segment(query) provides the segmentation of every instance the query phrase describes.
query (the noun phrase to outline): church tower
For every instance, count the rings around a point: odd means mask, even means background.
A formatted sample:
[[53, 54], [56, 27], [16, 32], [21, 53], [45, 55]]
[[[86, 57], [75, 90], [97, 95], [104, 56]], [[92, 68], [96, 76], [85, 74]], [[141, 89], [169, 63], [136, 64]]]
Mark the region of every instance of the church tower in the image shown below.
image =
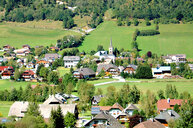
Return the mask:
[[109, 54], [112, 55], [113, 53], [113, 48], [112, 41], [112, 37], [110, 41]]

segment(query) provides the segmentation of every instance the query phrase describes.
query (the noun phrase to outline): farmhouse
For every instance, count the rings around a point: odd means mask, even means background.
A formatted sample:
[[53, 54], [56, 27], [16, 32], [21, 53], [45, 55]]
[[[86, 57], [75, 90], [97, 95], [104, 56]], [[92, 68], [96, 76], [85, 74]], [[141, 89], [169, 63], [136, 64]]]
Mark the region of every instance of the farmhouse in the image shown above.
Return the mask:
[[60, 55], [56, 53], [49, 53], [45, 54], [45, 60], [49, 61], [50, 62], [54, 62], [55, 60], [60, 58]]
[[119, 74], [119, 70], [117, 66], [112, 64], [99, 64], [97, 68], [96, 76], [97, 75], [103, 70], [104, 70], [107, 76], [109, 74], [114, 75], [118, 75]]
[[171, 120], [175, 120], [181, 117], [180, 116], [180, 115], [173, 110], [169, 110], [162, 112], [154, 118], [166, 127], [168, 127], [168, 122]]
[[132, 74], [136, 73], [137, 67], [139, 66], [131, 64], [130, 64], [125, 68], [124, 68], [123, 72], [126, 73]]
[[171, 99], [167, 98], [169, 99], [161, 99], [157, 101], [157, 106], [158, 112], [160, 112], [164, 111], [168, 109], [173, 109], [174, 107], [174, 105], [178, 104], [180, 107], [182, 105], [183, 99]]
[[170, 54], [172, 55], [162, 56], [162, 57], [165, 63], [169, 64], [172, 63], [177, 63], [175, 64], [180, 63], [185, 63], [186, 61], [186, 55], [184, 54]]
[[15, 49], [9, 45], [4, 45], [3, 47], [3, 51], [9, 51], [11, 49]]
[[63, 57], [64, 63], [64, 67], [68, 68], [75, 67], [78, 63], [80, 61], [80, 57], [78, 56], [65, 56]]
[[82, 68], [78, 69], [73, 72], [73, 76], [79, 79], [86, 79], [95, 77], [95, 73], [92, 69], [88, 68]]
[[163, 78], [165, 76], [171, 76], [171, 67], [169, 66], [159, 66], [161, 67], [153, 68], [152, 69], [152, 73], [153, 77], [158, 78]]
[[29, 102], [19, 101], [15, 101], [11, 106], [9, 111], [8, 116], [15, 116], [16, 118], [16, 120], [18, 120], [24, 117], [26, 112], [27, 112], [27, 107], [28, 109]]
[[134, 111], [137, 110], [138, 110], [140, 109], [133, 104], [129, 104], [127, 108], [124, 109], [124, 112], [128, 113], [130, 117], [131, 116], [132, 116]]
[[92, 119], [87, 123], [83, 126], [86, 128], [97, 128], [95, 127], [100, 128], [121, 128], [125, 127], [121, 125], [118, 120], [117, 120], [107, 112], [103, 112], [103, 111], [98, 114]]
[[22, 75], [23, 79], [26, 81], [30, 81], [34, 79], [35, 79], [35, 73], [31, 70], [26, 70]]
[[26, 56], [31, 53], [29, 49], [26, 49], [26, 47], [21, 49], [15, 50], [14, 49], [14, 53], [16, 53], [16, 56]]
[[4, 79], [10, 79], [12, 75], [13, 77], [14, 74], [14, 70], [12, 66], [0, 66], [0, 70], [1, 78]]
[[36, 67], [37, 67], [41, 64], [45, 65], [43, 66], [45, 67], [49, 67], [49, 62], [44, 60], [41, 60], [36, 63]]

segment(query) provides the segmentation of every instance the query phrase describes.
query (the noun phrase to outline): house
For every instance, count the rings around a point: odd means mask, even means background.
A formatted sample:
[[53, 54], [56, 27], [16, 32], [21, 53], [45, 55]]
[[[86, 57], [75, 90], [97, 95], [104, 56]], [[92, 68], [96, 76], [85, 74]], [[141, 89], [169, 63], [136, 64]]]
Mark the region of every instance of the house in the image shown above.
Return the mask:
[[23, 45], [22, 48], [30, 50], [30, 46], [27, 44], [25, 45]]
[[26, 63], [26, 68], [30, 69], [34, 69], [35, 68], [35, 64], [31, 62], [30, 61], [27, 65]]
[[121, 125], [118, 120], [117, 120], [107, 112], [103, 112], [103, 111], [99, 113], [95, 116], [95, 117], [85, 124], [84, 125], [85, 128], [123, 128], [125, 127]]
[[61, 50], [57, 47], [50, 47], [50, 50], [54, 51], [58, 51]]
[[125, 124], [130, 122], [130, 116], [125, 112], [121, 112], [116, 118], [124, 127], [125, 125]]
[[162, 56], [162, 60], [163, 59], [165, 63], [169, 64], [172, 63], [177, 63], [175, 64], [181, 63], [185, 63], [186, 61], [186, 54], [172, 54], [170, 55]]
[[174, 107], [174, 105], [179, 104], [177, 105], [181, 106], [183, 102], [183, 99], [171, 99], [167, 98], [169, 99], [161, 99], [157, 101], [157, 108], [159, 112], [165, 111], [165, 110], [169, 109], [173, 109]]
[[64, 67], [67, 68], [75, 67], [78, 63], [80, 61], [80, 57], [78, 56], [65, 56], [63, 57], [64, 63]]
[[137, 68], [138, 66], [137, 65], [129, 64], [128, 66], [124, 68], [123, 72], [126, 73], [132, 74], [136, 73]]
[[12, 66], [0, 66], [0, 70], [1, 78], [4, 79], [10, 79], [12, 75], [13, 77], [14, 75], [14, 70]]
[[48, 53], [46, 54], [45, 55], [45, 60], [52, 62], [56, 61], [55, 60], [60, 58], [60, 55], [56, 53]]
[[80, 68], [74, 71], [73, 72], [73, 76], [79, 79], [87, 79], [95, 77], [95, 73], [92, 69], [88, 68]]
[[11, 106], [9, 111], [8, 116], [15, 116], [16, 118], [16, 120], [18, 120], [24, 117], [26, 112], [27, 112], [27, 107], [28, 109], [29, 102], [19, 101], [15, 101]]
[[62, 111], [62, 113], [64, 116], [68, 113], [66, 112], [69, 112], [75, 115], [76, 118], [78, 118], [78, 112], [76, 104], [63, 104], [63, 101], [60, 100], [53, 95], [49, 97], [44, 103], [39, 105], [39, 108], [40, 112], [44, 119], [49, 119], [51, 115], [51, 111], [53, 110], [57, 110], [58, 106], [60, 106]]
[[22, 75], [23, 79], [26, 81], [30, 81], [34, 79], [35, 79], [35, 73], [31, 70], [26, 70]]
[[101, 98], [105, 97], [103, 95], [99, 95], [97, 96], [93, 96], [93, 98], [91, 100], [92, 104], [91, 102], [92, 105], [96, 105], [100, 102]]
[[[124, 109], [122, 106], [117, 103], [116, 103], [112, 106], [92, 106], [91, 110], [91, 114], [94, 115], [98, 114], [99, 112], [104, 111], [109, 112], [109, 114], [115, 118], [120, 114], [121, 114]], [[99, 108], [100, 109], [95, 109], [95, 108]], [[96, 111], [96, 110], [100, 110], [101, 111]]]
[[154, 118], [166, 127], [168, 127], [168, 122], [171, 120], [175, 120], [180, 118], [180, 115], [173, 110], [169, 110], [162, 112]]
[[153, 68], [152, 69], [152, 74], [154, 78], [164, 78], [164, 76], [171, 76], [171, 67], [169, 66], [159, 66], [161, 67]]
[[115, 62], [115, 55], [113, 53], [113, 49], [114, 51], [112, 43], [112, 39], [111, 38], [109, 49], [109, 53], [108, 55], [107, 51], [99, 51], [93, 55], [99, 57], [99, 58], [102, 62], [103, 58], [105, 62], [109, 62], [110, 64], [111, 61]]
[[103, 70], [104, 70], [107, 76], [109, 74], [114, 75], [119, 75], [119, 70], [117, 66], [112, 64], [99, 64], [97, 68], [96, 76], [97, 75]]
[[31, 52], [26, 46], [25, 48], [14, 50], [14, 53], [16, 53], [16, 56], [26, 56], [30, 54]]
[[129, 116], [132, 116], [134, 111], [137, 110], [138, 110], [140, 109], [133, 104], [129, 104], [128, 107], [127, 106], [124, 110], [125, 113], [129, 114]]
[[38, 67], [41, 63], [42, 65], [43, 63], [44, 67], [49, 67], [50, 62], [49, 64], [49, 62], [44, 60], [41, 60], [36, 62], [36, 67]]
[[15, 49], [9, 45], [4, 45], [3, 47], [3, 51], [9, 51], [11, 49]]
[[165, 128], [165, 126], [163, 125], [158, 121], [154, 119], [151, 119], [140, 123], [133, 128]]
[[191, 71], [192, 70], [193, 72], [193, 64], [188, 64], [188, 65]]

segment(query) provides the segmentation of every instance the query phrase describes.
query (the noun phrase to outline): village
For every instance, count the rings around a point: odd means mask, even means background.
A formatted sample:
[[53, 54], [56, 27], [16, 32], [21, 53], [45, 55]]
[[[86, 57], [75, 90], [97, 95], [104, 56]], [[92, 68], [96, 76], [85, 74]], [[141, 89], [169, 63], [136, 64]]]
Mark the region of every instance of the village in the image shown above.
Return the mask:
[[[86, 106], [80, 109], [79, 105], [85, 100], [80, 99], [79, 95], [73, 95], [72, 90], [73, 92], [74, 86], [65, 81], [72, 81], [81, 82], [83, 80], [112, 79], [119, 79], [115, 82], [120, 82], [127, 83], [127, 78], [138, 79], [184, 79], [183, 77], [187, 78], [186, 74], [190, 72], [187, 79], [192, 78], [193, 64], [187, 63], [186, 54], [173, 54], [154, 58], [152, 53], [149, 51], [145, 57], [133, 55], [131, 52], [123, 52], [118, 54], [113, 45], [112, 38], [109, 45], [109, 50], [105, 51], [101, 46], [99, 47], [100, 51], [96, 51], [93, 55], [88, 55], [84, 53], [75, 52], [72, 56], [72, 51], [64, 53], [63, 55], [59, 54], [60, 48], [56, 46], [47, 47], [39, 46], [32, 48], [28, 45], [24, 45], [19, 50], [9, 45], [4, 45], [0, 52], [4, 52], [0, 59], [0, 72], [2, 80], [10, 80], [18, 82], [22, 81], [33, 82], [39, 82], [42, 84], [29, 85], [29, 87], [32, 92], [39, 89], [44, 91], [45, 87], [51, 88], [45, 95], [40, 91], [35, 93], [36, 96], [41, 95], [45, 97], [41, 100], [35, 99], [41, 102], [38, 106], [38, 110], [46, 123], [48, 123], [52, 113], [52, 110], [57, 110], [59, 105], [64, 116], [68, 113], [73, 114], [75, 120], [74, 127], [97, 128], [109, 127], [114, 128], [130, 127], [139, 128], [163, 128], [171, 127], [171, 121], [179, 119], [181, 117], [178, 113], [181, 106], [188, 101], [186, 99], [179, 99], [162, 96], [160, 99], [156, 100], [155, 107], [157, 112], [147, 114], [146, 110], [142, 109], [141, 105], [137, 102], [132, 102], [126, 101], [123, 107], [115, 100], [111, 104], [113, 105], [102, 105], [102, 102], [108, 94], [102, 94], [98, 88], [98, 94], [91, 92], [94, 94], [87, 100]], [[14, 103], [11, 105], [8, 116], [13, 118], [17, 121], [21, 120], [26, 114], [30, 105], [31, 101], [27, 99], [22, 102], [19, 98], [13, 99]], [[60, 77], [56, 69], [60, 66], [69, 69], [69, 73], [63, 75], [65, 77]], [[156, 62], [150, 66], [147, 64], [148, 58], [153, 58]], [[86, 111], [90, 110], [90, 114], [85, 116], [80, 116], [80, 112]], [[0, 118], [2, 122], [10, 122], [9, 118]], [[180, 75], [176, 72], [183, 69], [187, 72]], [[87, 88], [89, 85], [86, 84], [83, 88], [83, 90]], [[132, 94], [131, 98], [135, 98], [136, 94]], [[105, 83], [99, 83], [98, 85], [105, 84]], [[2, 97], [6, 94], [0, 94]], [[155, 59], [159, 58], [159, 62]], [[78, 94], [81, 94], [78, 89]], [[67, 85], [61, 85], [66, 83]]]

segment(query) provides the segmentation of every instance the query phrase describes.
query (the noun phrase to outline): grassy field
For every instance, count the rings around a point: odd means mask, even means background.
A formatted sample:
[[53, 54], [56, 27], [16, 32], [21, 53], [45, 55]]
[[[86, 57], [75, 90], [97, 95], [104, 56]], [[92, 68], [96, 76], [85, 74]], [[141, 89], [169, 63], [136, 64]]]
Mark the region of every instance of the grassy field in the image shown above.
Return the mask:
[[66, 73], [70, 73], [70, 68], [58, 67], [57, 70], [59, 73], [60, 77], [65, 75]]
[[0, 26], [0, 47], [1, 47], [6, 44], [10, 44], [12, 46], [19, 48], [24, 44], [28, 44], [31, 46], [43, 45], [44, 46], [50, 46], [50, 44], [56, 44], [56, 41], [59, 39], [63, 38], [63, 36], [68, 35], [79, 35], [81, 34], [71, 31], [69, 31], [62, 29], [62, 22], [45, 21], [41, 21], [35, 22], [37, 21], [31, 21], [33, 22], [19, 23], [1, 23]]
[[[181, 93], [185, 91], [189, 92], [192, 96], [193, 92], [193, 81], [191, 80], [187, 80], [181, 81], [183, 80], [177, 81], [166, 81], [162, 80], [164, 81], [160, 81], [154, 82], [156, 81], [152, 82], [154, 81], [150, 82], [152, 81], [147, 82], [143, 81], [145, 82], [129, 82], [128, 84], [131, 86], [136, 85], [139, 90], [144, 93], [148, 90], [149, 90], [156, 93], [159, 89], [161, 89], [165, 91], [166, 85], [169, 84], [175, 85], [179, 93]], [[109, 84], [98, 86], [95, 87], [98, 88], [102, 88], [105, 94], [107, 91], [107, 87], [111, 86], [115, 86], [118, 90], [122, 88], [125, 83], [111, 83], [113, 84]]]
[[9, 90], [13, 88], [19, 89], [21, 85], [22, 88], [24, 88], [28, 85], [26, 84], [31, 84], [32, 85], [37, 83], [31, 82], [18, 82], [7, 80], [0, 80], [0, 90], [5, 90], [5, 89]]
[[111, 79], [103, 79], [93, 80], [89, 80], [88, 83], [92, 84], [96, 84], [106, 82], [112, 81], [116, 81], [117, 80], [113, 79], [109, 78]]
[[[193, 45], [193, 36], [192, 38], [193, 32], [193, 24], [170, 24], [164, 25], [160, 24], [159, 26], [160, 30], [160, 35], [144, 37], [139, 37], [137, 40], [140, 49], [142, 49], [142, 54], [146, 53], [147, 51], [151, 51], [160, 55], [163, 54], [186, 53], [187, 57], [188, 58], [193, 58], [193, 53], [192, 49]], [[155, 27], [154, 23], [153, 25], [148, 27], [143, 24], [145, 23], [143, 23], [136, 27], [134, 26], [128, 26], [130, 27], [122, 26], [117, 26], [115, 21], [105, 21], [105, 22], [101, 24], [92, 32], [85, 39], [83, 43], [79, 48], [82, 52], [82, 50], [88, 52], [92, 50], [96, 50], [98, 45], [103, 45], [105, 49], [108, 49], [111, 36], [113, 43], [114, 47], [127, 49], [131, 49], [132, 33], [137, 29], [141, 30], [144, 29], [150, 29], [155, 28]]]
[[10, 107], [13, 103], [14, 102], [8, 101], [0, 101], [0, 112], [3, 116], [1, 117], [8, 117], [8, 115]]

